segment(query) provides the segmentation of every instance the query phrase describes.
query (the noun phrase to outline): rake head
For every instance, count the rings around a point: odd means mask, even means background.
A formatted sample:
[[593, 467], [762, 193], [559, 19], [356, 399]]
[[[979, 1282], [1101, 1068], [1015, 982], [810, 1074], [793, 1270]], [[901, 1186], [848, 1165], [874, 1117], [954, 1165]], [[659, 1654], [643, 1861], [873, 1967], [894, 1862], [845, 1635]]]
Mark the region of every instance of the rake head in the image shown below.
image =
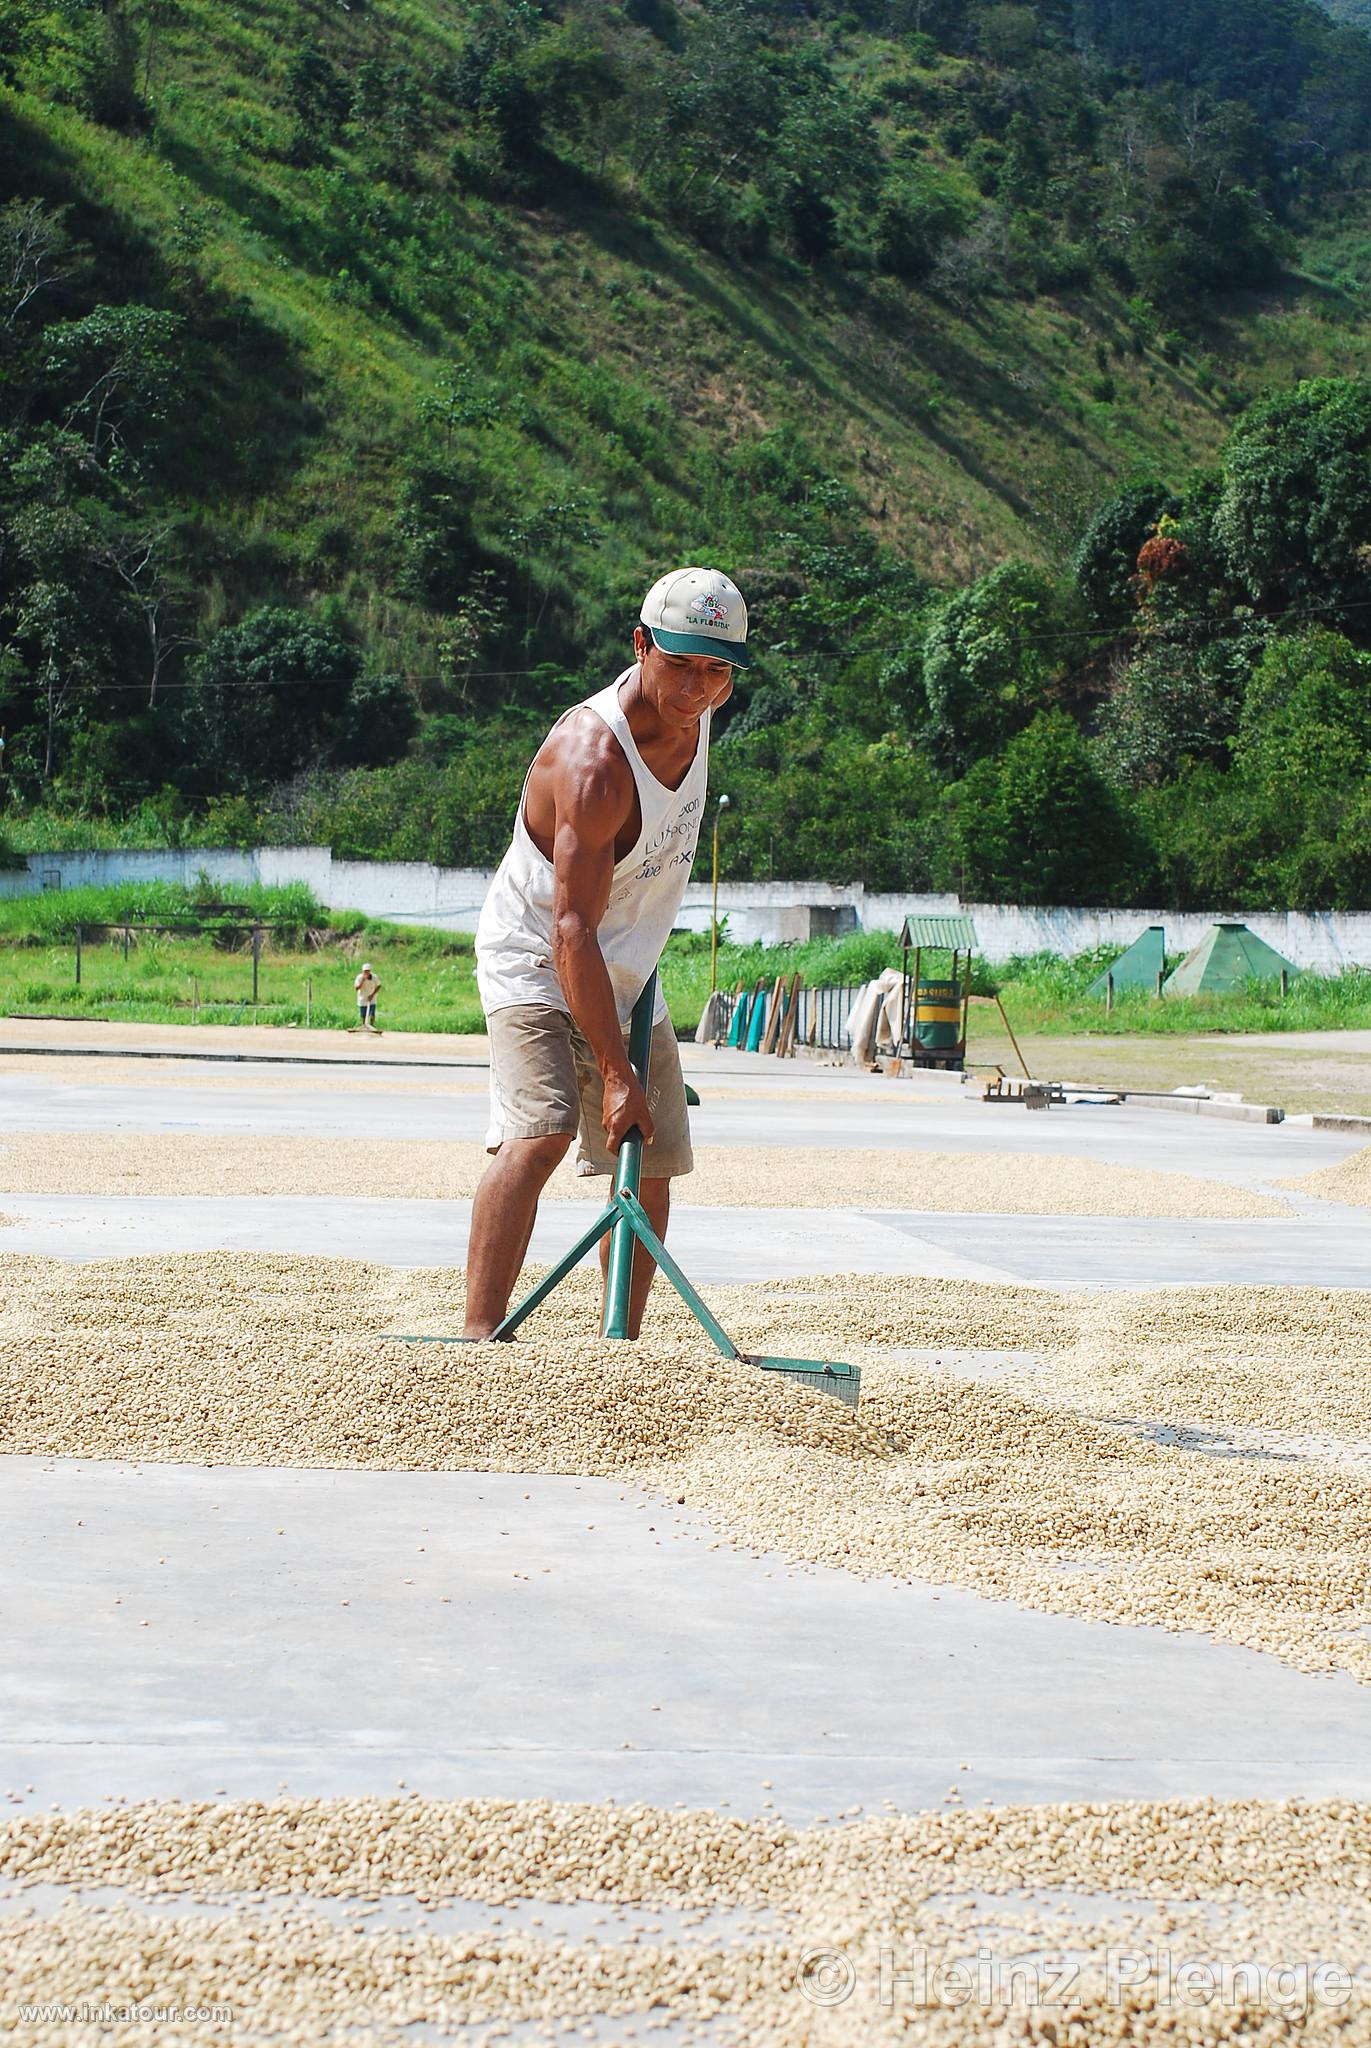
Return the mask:
[[860, 1389], [860, 1369], [841, 1362], [810, 1360], [776, 1356], [746, 1355], [743, 1362], [771, 1371], [782, 1373], [795, 1383], [812, 1386], [838, 1399], [854, 1409], [858, 1406]]

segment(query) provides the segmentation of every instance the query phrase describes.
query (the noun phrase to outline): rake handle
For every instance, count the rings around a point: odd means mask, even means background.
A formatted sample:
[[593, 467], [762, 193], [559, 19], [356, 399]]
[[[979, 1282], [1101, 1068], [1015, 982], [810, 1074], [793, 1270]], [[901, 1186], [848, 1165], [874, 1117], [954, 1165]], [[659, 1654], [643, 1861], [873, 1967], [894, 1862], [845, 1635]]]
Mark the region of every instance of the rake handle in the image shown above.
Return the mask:
[[[616, 1223], [611, 1236], [602, 1334], [611, 1338], [627, 1339], [635, 1237], [626, 1220]], [[654, 969], [633, 1008], [629, 1034], [629, 1060], [645, 1095], [649, 1083], [652, 1029], [658, 979]], [[642, 1129], [635, 1125], [626, 1134], [619, 1147], [614, 1183], [615, 1194], [625, 1191], [636, 1199], [639, 1192], [643, 1141]]]

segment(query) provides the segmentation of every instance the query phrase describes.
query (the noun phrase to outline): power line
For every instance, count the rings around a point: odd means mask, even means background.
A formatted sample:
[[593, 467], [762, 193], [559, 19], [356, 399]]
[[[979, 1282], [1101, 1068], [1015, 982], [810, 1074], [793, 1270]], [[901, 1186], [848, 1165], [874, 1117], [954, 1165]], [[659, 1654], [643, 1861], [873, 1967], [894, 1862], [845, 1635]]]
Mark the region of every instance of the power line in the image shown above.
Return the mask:
[[[1262, 625], [1277, 625], [1371, 609], [1371, 599], [1349, 599], [1321, 605], [1292, 606], [1277, 614], [1253, 614], [1249, 619], [1217, 619], [1193, 612], [1164, 620], [1122, 625], [1115, 628], [1065, 627], [1034, 633], [1014, 633], [1015, 644], [1028, 646], [1065, 641], [1094, 640], [1106, 645], [1122, 640], [1152, 639], [1202, 626], [1215, 638]], [[330, 686], [313, 677], [276, 677], [257, 680], [183, 678], [158, 682], [158, 695], [171, 691], [212, 690], [254, 692], [286, 688], [326, 689]], [[546, 675], [547, 663], [535, 669], [463, 671], [459, 678], [445, 671], [383, 671], [385, 675], [410, 683], [444, 683], [450, 686], [471, 681], [526, 679]], [[103, 694], [148, 691], [148, 683], [79, 683], [66, 686], [66, 694]], [[35, 680], [30, 687], [43, 688]]]
[[[323, 690], [334, 686], [315, 677], [277, 677], [255, 680], [226, 679], [217, 681], [188, 678], [177, 680], [158, 680], [157, 696], [173, 690], [240, 690], [245, 692], [281, 688], [311, 688]], [[382, 673], [405, 682], [437, 682], [451, 684], [468, 681], [521, 679], [544, 674], [544, 669], [464, 671], [458, 679], [444, 672], [386, 671]], [[140, 682], [78, 683], [64, 686], [67, 692], [148, 692], [150, 685], [146, 680]], [[40, 690], [44, 686], [35, 680], [31, 686]]]

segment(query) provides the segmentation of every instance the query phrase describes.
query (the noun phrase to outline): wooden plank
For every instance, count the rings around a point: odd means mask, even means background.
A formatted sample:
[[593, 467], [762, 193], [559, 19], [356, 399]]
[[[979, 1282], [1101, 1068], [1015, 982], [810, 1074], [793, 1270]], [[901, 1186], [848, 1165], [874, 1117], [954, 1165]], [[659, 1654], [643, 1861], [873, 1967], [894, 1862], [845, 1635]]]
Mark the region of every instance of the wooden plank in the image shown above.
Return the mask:
[[793, 1057], [798, 1017], [798, 999], [803, 977], [796, 971], [791, 981], [785, 1018], [777, 1050], [780, 1057]]
[[777, 976], [771, 997], [770, 1010], [759, 1051], [763, 1054], [772, 1054], [775, 1050], [781, 1026], [781, 1005], [785, 979], [783, 975]]

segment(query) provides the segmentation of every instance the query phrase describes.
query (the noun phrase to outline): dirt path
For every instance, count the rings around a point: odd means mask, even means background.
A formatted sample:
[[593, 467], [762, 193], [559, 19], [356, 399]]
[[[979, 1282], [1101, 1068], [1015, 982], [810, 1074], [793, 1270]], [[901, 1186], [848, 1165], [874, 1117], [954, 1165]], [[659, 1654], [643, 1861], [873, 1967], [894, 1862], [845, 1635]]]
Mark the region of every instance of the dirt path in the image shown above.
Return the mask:
[[[1035, 1077], [1167, 1091], [1201, 1083], [1217, 1091], [1238, 1091], [1247, 1101], [1279, 1104], [1289, 1115], [1312, 1111], [1371, 1115], [1371, 1032], [1354, 1031], [1290, 1035], [1134, 1037], [1020, 1035], [1020, 1044]], [[998, 1061], [1010, 1075], [1020, 1071], [1011, 1046], [1003, 1034], [974, 1034], [970, 1052], [974, 1061]]]

